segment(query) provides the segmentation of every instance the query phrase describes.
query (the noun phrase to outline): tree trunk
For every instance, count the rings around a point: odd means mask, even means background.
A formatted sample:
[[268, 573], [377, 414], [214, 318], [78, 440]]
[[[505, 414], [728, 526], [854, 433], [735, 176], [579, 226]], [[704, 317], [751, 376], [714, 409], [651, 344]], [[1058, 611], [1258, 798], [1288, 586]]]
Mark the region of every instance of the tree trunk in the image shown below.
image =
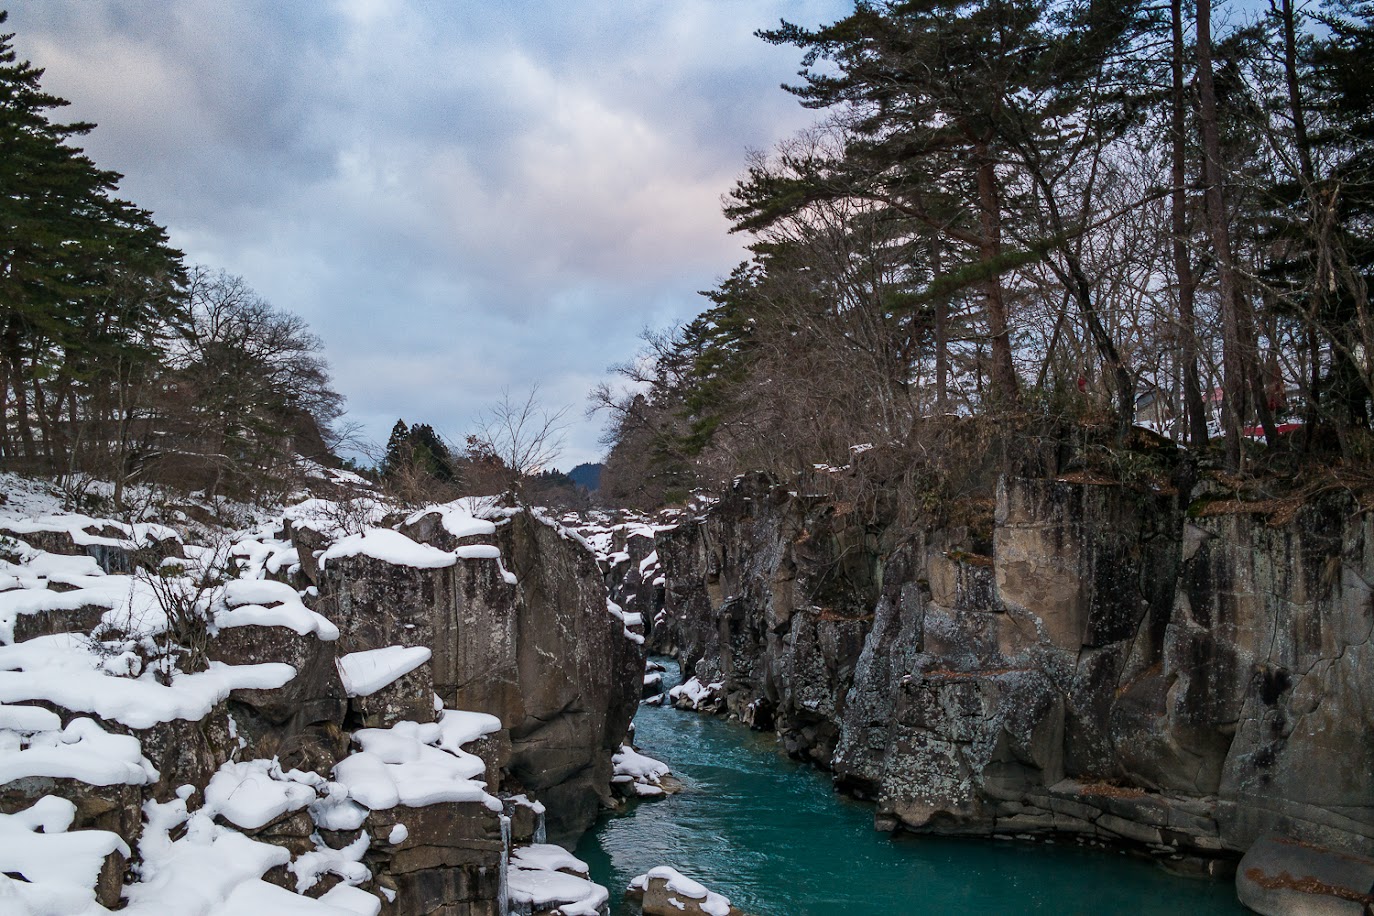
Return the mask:
[[1294, 131], [1294, 141], [1299, 162], [1299, 169], [1305, 195], [1311, 195], [1315, 181], [1315, 171], [1312, 156], [1311, 144], [1306, 123], [1305, 109], [1299, 79], [1296, 42], [1296, 15], [1292, 0], [1282, 0], [1279, 12], [1283, 34], [1285, 78], [1291, 117]]
[[1208, 222], [1218, 273], [1218, 291], [1223, 322], [1223, 417], [1227, 438], [1226, 453], [1228, 465], [1234, 470], [1240, 467], [1241, 445], [1248, 392], [1270, 443], [1276, 438], [1262, 379], [1257, 370], [1257, 350], [1253, 320], [1238, 284], [1227, 216], [1211, 49], [1211, 0], [1197, 0], [1198, 87]]
[[1171, 0], [1173, 98], [1172, 103], [1171, 200], [1173, 243], [1173, 259], [1178, 285], [1180, 338], [1183, 396], [1188, 441], [1195, 448], [1204, 448], [1207, 443], [1207, 420], [1198, 371], [1197, 333], [1195, 313], [1196, 278], [1193, 273], [1187, 245], [1185, 132], [1187, 103], [1184, 85], [1184, 42], [1182, 0]]
[[[935, 365], [936, 387], [936, 413], [942, 415], [947, 411], [948, 379], [949, 368], [948, 351], [948, 324], [949, 296], [940, 296], [935, 303]], [[937, 280], [943, 273], [942, 252], [938, 238], [932, 245], [931, 257], [933, 275]]]
[[[1293, 127], [1303, 198], [1313, 204], [1311, 218], [1316, 222], [1320, 205], [1317, 196], [1315, 172], [1303, 98], [1299, 79], [1296, 40], [1296, 15], [1292, 0], [1282, 0], [1278, 8], [1283, 41], [1283, 59], [1289, 112]], [[1302, 448], [1306, 453], [1313, 444], [1313, 433], [1319, 418], [1319, 403], [1321, 383], [1320, 343], [1317, 330], [1318, 306], [1325, 289], [1319, 273], [1313, 279], [1307, 310], [1308, 314], [1305, 342], [1311, 362], [1303, 414]], [[1321, 244], [1314, 238], [1314, 248]]]
[[[991, 360], [990, 377], [993, 400], [1002, 405], [1010, 405], [1019, 402], [1019, 388], [1012, 358], [1007, 310], [999, 271], [994, 270], [984, 281], [986, 315], [991, 346]], [[977, 181], [980, 204], [982, 237], [980, 248], [980, 256], [983, 262], [991, 267], [1002, 254], [1001, 235], [1001, 217], [995, 168], [986, 142], [975, 145], [975, 156], [978, 163]]]

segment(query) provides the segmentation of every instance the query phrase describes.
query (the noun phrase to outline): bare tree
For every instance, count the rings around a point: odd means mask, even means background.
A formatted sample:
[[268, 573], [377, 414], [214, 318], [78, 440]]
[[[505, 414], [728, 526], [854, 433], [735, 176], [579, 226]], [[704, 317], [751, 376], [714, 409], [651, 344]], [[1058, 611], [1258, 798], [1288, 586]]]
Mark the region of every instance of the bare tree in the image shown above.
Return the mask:
[[504, 464], [510, 476], [511, 489], [517, 488], [521, 479], [545, 471], [562, 453], [566, 440], [568, 406], [550, 410], [539, 401], [539, 384], [533, 384], [522, 398], [504, 388], [499, 402], [479, 414], [480, 429], [470, 439], [470, 452], [493, 456]]

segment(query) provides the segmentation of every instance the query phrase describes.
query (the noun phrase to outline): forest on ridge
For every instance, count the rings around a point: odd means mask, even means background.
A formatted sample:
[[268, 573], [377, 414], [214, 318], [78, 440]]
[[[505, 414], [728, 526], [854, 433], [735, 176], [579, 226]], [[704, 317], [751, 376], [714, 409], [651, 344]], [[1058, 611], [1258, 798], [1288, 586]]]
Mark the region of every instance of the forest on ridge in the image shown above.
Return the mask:
[[[646, 336], [646, 347], [590, 398], [608, 420], [602, 502], [644, 509], [674, 503], [752, 468], [805, 477], [869, 449], [870, 484], [914, 499], [958, 494], [969, 470], [1026, 442], [1066, 442], [1116, 474], [1155, 472], [1139, 454], [1167, 439], [1217, 469], [1239, 475], [1367, 474], [1373, 460], [1374, 322], [1367, 289], [1374, 260], [1374, 99], [1374, 4], [1352, 0], [1242, 4], [1003, 0], [860, 2], [844, 19], [812, 29], [783, 21], [759, 38], [797, 51], [803, 69], [787, 90], [819, 117], [813, 127], [751, 156], [723, 204], [734, 231], [747, 237], [750, 257], [705, 294], [707, 307], [694, 321]], [[100, 168], [75, 145], [94, 125], [59, 121], [64, 101], [41, 89], [42, 70], [18, 59], [8, 34], [0, 51], [0, 466], [30, 473], [97, 475], [114, 483], [159, 477], [209, 489], [255, 490], [284, 475], [298, 455], [329, 461], [348, 433], [319, 340], [299, 318], [264, 301], [240, 278], [187, 262], [149, 212], [118, 196], [119, 174]], [[547, 473], [561, 412], [544, 410], [530, 392], [496, 407], [501, 442], [468, 433], [456, 446], [422, 421], [399, 421], [374, 470], [418, 499]], [[540, 460], [521, 455], [513, 436], [522, 413]]]
[[1374, 317], [1369, 314], [1374, 116], [1368, 74], [1374, 71], [1374, 5], [1360, 2], [1231, 4], [917, 0], [862, 3], [836, 23], [813, 29], [787, 23], [759, 33], [763, 41], [798, 48], [804, 68], [788, 91], [824, 116], [815, 127], [754, 155], [724, 203], [735, 232], [747, 234], [751, 257], [705, 295], [710, 305], [693, 322], [646, 337], [646, 351], [620, 368], [627, 385], [604, 385], [594, 398], [610, 415], [607, 497], [649, 507], [755, 467], [807, 477], [816, 465], [846, 465], [854, 447], [876, 446], [894, 456], [885, 475], [947, 480], [1007, 437], [1068, 440], [1119, 455], [1147, 428], [1226, 470], [1289, 474], [1334, 461], [1353, 473], [1374, 457], [1370, 435]]

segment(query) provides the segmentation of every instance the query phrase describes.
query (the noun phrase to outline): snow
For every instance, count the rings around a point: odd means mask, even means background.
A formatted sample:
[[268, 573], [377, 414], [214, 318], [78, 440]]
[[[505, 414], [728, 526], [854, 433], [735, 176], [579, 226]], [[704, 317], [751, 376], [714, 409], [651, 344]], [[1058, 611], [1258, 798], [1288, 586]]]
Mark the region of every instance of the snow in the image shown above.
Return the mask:
[[251, 580], [239, 579], [226, 583], [220, 604], [215, 611], [214, 625], [221, 629], [252, 625], [286, 627], [303, 636], [313, 634], [326, 642], [339, 639], [340, 631], [330, 620], [306, 607], [301, 600], [299, 593], [289, 585], [271, 580]]
[[537, 815], [546, 814], [546, 807], [542, 802], [536, 801], [531, 801], [526, 794], [523, 793], [505, 798], [505, 802], [527, 808]]
[[0, 911], [18, 916], [45, 916], [63, 914], [92, 914], [109, 912], [96, 903], [94, 889], [105, 858], [116, 851], [127, 859], [131, 850], [117, 834], [101, 830], [68, 831], [75, 816], [76, 806], [69, 800], [45, 795], [27, 809], [13, 814], [0, 814]]
[[[241, 558], [241, 578], [247, 581], [261, 580], [268, 575], [276, 575], [286, 568], [288, 575], [294, 575], [299, 569], [299, 552], [289, 540], [282, 540], [275, 537], [276, 523], [262, 527], [237, 541], [228, 548], [227, 557]], [[193, 550], [189, 546], [186, 551], [189, 557]], [[223, 566], [224, 562], [216, 562], [216, 565]]]
[[[332, 559], [353, 556], [367, 556], [393, 564], [418, 568], [445, 568], [465, 559], [483, 559], [501, 561], [501, 551], [497, 546], [483, 544], [459, 546], [453, 551], [444, 551], [431, 545], [417, 542], [398, 531], [384, 528], [372, 528], [362, 533], [343, 537], [323, 552], [320, 558], [321, 567]], [[430, 511], [443, 511], [446, 528], [461, 537], [494, 533], [495, 525], [490, 521], [473, 518], [470, 514], [461, 516], [468, 521], [459, 520], [460, 513], [449, 506], [423, 511], [411, 517], [416, 521]], [[501, 576], [509, 584], [516, 584], [516, 577], [500, 565]]]
[[704, 686], [698, 677], [693, 676], [689, 680], [670, 689], [669, 694], [675, 705], [682, 707], [684, 699], [691, 709], [699, 710], [712, 703], [718, 699], [719, 691], [724, 687], [723, 682], [714, 682]]
[[712, 916], [729, 916], [730, 904], [728, 898], [710, 891], [698, 882], [683, 875], [670, 866], [659, 866], [649, 870], [646, 874], [638, 876], [630, 882], [630, 887], [641, 890], [647, 890], [650, 879], [661, 879], [667, 883], [667, 888], [671, 893], [696, 901], [701, 909]]
[[352, 736], [362, 749], [348, 756], [335, 767], [334, 778], [346, 787], [350, 798], [372, 810], [384, 810], [399, 806], [417, 807], [444, 802], [481, 802], [496, 813], [502, 810], [501, 802], [486, 792], [484, 786], [485, 763], [478, 757], [462, 750], [460, 745], [485, 732], [495, 718], [469, 713], [451, 716], [446, 712], [439, 723], [400, 722], [388, 729], [360, 729]]
[[340, 485], [370, 489], [374, 486], [373, 482], [362, 476], [346, 469], [327, 467], [313, 460], [297, 457], [297, 466], [306, 476], [331, 482]]
[[461, 559], [500, 559], [502, 553], [498, 547], [490, 545], [469, 545], [456, 548], [454, 554]]
[[391, 509], [387, 504], [374, 497], [361, 497], [354, 499], [339, 501], [316, 498], [307, 499], [284, 510], [281, 518], [295, 527], [315, 531], [331, 539], [352, 533], [347, 530], [349, 525], [372, 526], [380, 524]]
[[[242, 885], [256, 881], [270, 868], [288, 863], [291, 854], [285, 848], [254, 841], [230, 829], [215, 824], [207, 811], [188, 815], [184, 798], [161, 804], [150, 801], [144, 805], [146, 825], [138, 846], [142, 861], [140, 881], [125, 888], [129, 904], [123, 912], [129, 916], [155, 916], [173, 911], [184, 916], [201, 916], [215, 911]], [[173, 842], [171, 832], [185, 824], [185, 835]]]
[[511, 852], [510, 862], [511, 866], [531, 869], [566, 870], [585, 875], [589, 873], [587, 864], [560, 846], [549, 844], [533, 844], [517, 848]]
[[607, 610], [614, 617], [621, 621], [624, 637], [640, 645], [644, 644], [644, 636], [629, 630], [629, 626], [642, 625], [642, 614], [636, 613], [626, 614], [619, 605], [607, 597]]
[[[149, 802], [144, 805], [146, 825], [138, 847], [142, 861], [137, 882], [126, 886], [125, 893], [129, 903], [122, 916], [261, 916], [265, 914], [299, 916], [377, 916], [382, 901], [353, 887], [323, 895], [318, 901], [261, 881], [261, 876], [272, 867], [289, 865], [291, 857], [288, 849], [250, 839], [231, 828], [216, 823], [212, 806], [188, 814], [185, 797], [163, 804]], [[177, 840], [171, 838], [184, 824], [185, 830]], [[355, 882], [367, 879], [354, 873]]]
[[286, 779], [275, 761], [253, 760], [238, 763], [226, 762], [212, 777], [205, 790], [205, 804], [232, 824], [247, 830], [256, 830], [289, 812], [298, 810], [316, 801], [316, 792], [312, 787]]
[[324, 795], [310, 807], [310, 814], [316, 825], [325, 830], [348, 831], [359, 829], [365, 821], [368, 810], [349, 797], [347, 787], [337, 782], [329, 783]]
[[17, 578], [21, 587], [0, 592], [0, 641], [8, 644], [14, 641], [13, 629], [19, 615], [49, 612], [75, 611], [88, 607], [103, 608], [109, 611], [122, 610], [121, 617], [131, 620], [136, 619], [152, 627], [165, 618], [149, 585], [141, 580], [125, 576], [107, 576], [102, 573], [88, 575], [71, 573], [60, 575], [60, 581], [74, 590], [58, 591], [47, 588], [47, 583], [26, 569]]
[[[45, 551], [35, 551], [33, 558], [26, 561], [22, 570], [36, 579], [44, 579], [70, 584], [83, 577], [96, 577], [105, 575], [98, 562], [92, 557], [85, 555], [74, 556], [49, 553]], [[44, 587], [36, 582], [24, 587]]]
[[[494, 545], [470, 544], [448, 553], [387, 528], [345, 533], [344, 527], [379, 523], [390, 508], [375, 500], [345, 504], [313, 499], [273, 520], [245, 512], [239, 517], [254, 525], [212, 545], [182, 544], [185, 557], [168, 558], [154, 574], [106, 574], [92, 556], [49, 554], [15, 538], [40, 531], [66, 533], [76, 547], [129, 548], [155, 540], [180, 539], [174, 530], [145, 520], [129, 525], [62, 511], [59, 494], [0, 474], [0, 530], [9, 531], [0, 570], [0, 784], [31, 777], [77, 780], [92, 786], [155, 784], [160, 775], [143, 754], [138, 730], [176, 719], [198, 721], [212, 714], [235, 689], [278, 689], [297, 675], [288, 664], [229, 665], [211, 661], [205, 671], [177, 671], [175, 653], [165, 654], [170, 593], [205, 618], [211, 636], [239, 626], [274, 626], [323, 640], [339, 639], [339, 628], [305, 604], [316, 593], [268, 578], [298, 579], [300, 552], [281, 534], [283, 519], [338, 539], [319, 561], [359, 554], [419, 568], [446, 568], [464, 559], [495, 560], [505, 581], [515, 584]], [[357, 750], [338, 764], [333, 778], [281, 768], [276, 760], [232, 760], [219, 768], [200, 791], [188, 784], [167, 804], [148, 801], [131, 883], [125, 885], [128, 916], [261, 916], [266, 913], [309, 916], [379, 916], [382, 900], [356, 887], [373, 877], [363, 861], [372, 836], [363, 828], [370, 809], [472, 801], [499, 813], [502, 803], [485, 790], [485, 763], [461, 746], [502, 729], [494, 716], [442, 709], [434, 723], [403, 722], [389, 729], [363, 729], [354, 734]], [[106, 915], [93, 890], [107, 855], [131, 852], [118, 835], [98, 830], [69, 831], [76, 809], [66, 800], [49, 796], [22, 813], [0, 816], [0, 912], [28, 916]], [[367, 696], [430, 660], [430, 648], [395, 646], [340, 657], [339, 673], [350, 696]], [[358, 837], [342, 849], [332, 849], [315, 833], [313, 850], [299, 853], [243, 835], [305, 810], [319, 828]], [[95, 636], [74, 632], [43, 635], [14, 645], [14, 626], [23, 614], [72, 614], [102, 618]], [[459, 538], [491, 535], [497, 526], [479, 501], [462, 501], [444, 509], [443, 527]], [[344, 880], [316, 900], [262, 881], [267, 870], [285, 866], [294, 877], [297, 892], [314, 887], [327, 872]], [[583, 881], [565, 913], [576, 916], [580, 901], [606, 902], [605, 890]], [[237, 569], [241, 577], [222, 585], [202, 586], [203, 574]], [[408, 827], [396, 822], [385, 835], [392, 846], [409, 841]], [[217, 712], [237, 739], [237, 723]]]
[[433, 652], [427, 647], [390, 646], [382, 648], [351, 653], [338, 658], [336, 662], [347, 695], [351, 697], [368, 697], [429, 661]]
[[[150, 523], [135, 523], [131, 524], [74, 513], [59, 513], [33, 517], [9, 517], [0, 519], [0, 529], [20, 535], [36, 533], [55, 533], [68, 535], [76, 547], [95, 546], [128, 549], [134, 549], [164, 540], [181, 541], [180, 534], [165, 525]], [[118, 532], [116, 536], [94, 533], [90, 529]]]
[[[559, 912], [567, 916], [598, 916], [610, 897], [607, 889], [586, 879], [587, 865], [560, 847], [543, 844], [535, 844], [512, 851], [508, 873], [508, 891], [510, 902], [524, 909], [549, 909], [556, 905]], [[581, 876], [569, 874], [564, 870], [577, 872]]]
[[325, 566], [329, 560], [357, 556], [366, 556], [392, 564], [417, 568], [444, 568], [454, 565], [459, 558], [453, 553], [444, 551], [427, 544], [418, 543], [400, 532], [383, 528], [372, 528], [360, 534], [346, 536], [325, 550], [320, 559], [321, 567]]
[[62, 726], [60, 717], [48, 710], [38, 707], [0, 705], [0, 729], [23, 733], [60, 730]]
[[5, 494], [6, 500], [0, 507], [0, 518], [29, 518], [62, 511], [64, 499], [58, 489], [47, 481], [23, 477], [12, 472], [2, 472], [0, 476], [0, 491]]
[[613, 772], [612, 783], [617, 784], [631, 784], [636, 795], [642, 797], [656, 797], [666, 795], [665, 790], [661, 784], [663, 777], [671, 774], [670, 768], [666, 764], [637, 752], [629, 744], [623, 744], [612, 758]]
[[406, 519], [406, 526], [413, 525], [426, 515], [437, 513], [444, 529], [455, 538], [461, 539], [469, 537], [495, 534], [496, 525], [488, 519], [479, 517], [484, 511], [484, 507], [480, 501], [470, 498], [464, 498], [448, 503], [427, 507], [416, 512]]
[[[42, 724], [39, 716], [30, 716], [25, 728], [0, 731], [0, 785], [28, 777], [42, 777], [75, 779], [93, 786], [128, 785], [143, 785], [155, 782], [159, 774], [141, 752], [141, 745], [137, 737], [108, 733], [93, 720], [85, 717], [73, 719], [64, 730], [59, 725], [54, 728], [30, 728]], [[2, 707], [3, 712], [12, 713], [20, 711], [21, 707]], [[33, 713], [46, 713], [55, 721], [57, 716], [35, 707]], [[20, 731], [31, 732], [21, 738]]]
[[160, 684], [151, 668], [137, 677], [115, 677], [107, 672], [88, 637], [65, 633], [34, 638], [19, 645], [0, 646], [0, 703], [46, 701], [76, 712], [88, 712], [139, 730], [177, 719], [199, 721], [236, 689], [278, 689], [296, 675], [294, 667], [280, 662], [233, 666], [212, 660], [207, 671], [175, 674], [170, 685]]
[[[361, 910], [336, 905], [333, 901], [311, 899], [272, 884], [260, 880], [246, 882], [235, 887], [224, 902], [210, 910], [208, 916], [262, 916], [267, 913], [276, 916], [353, 916]], [[370, 912], [376, 913], [380, 911], [380, 899], [366, 895], [379, 906]]]
[[[356, 916], [379, 916], [382, 905], [381, 899], [356, 887], [340, 883], [318, 898], [322, 902]], [[260, 912], [254, 916], [263, 916]]]
[[333, 849], [315, 835], [315, 849], [299, 856], [288, 868], [296, 877], [296, 891], [303, 893], [316, 885], [323, 874], [330, 873], [336, 874], [347, 884], [355, 885], [363, 883], [372, 877], [370, 869], [361, 862], [370, 845], [370, 837], [367, 831], [360, 831], [359, 835], [351, 842], [340, 849]]
[[493, 715], [485, 713], [449, 709], [441, 712], [439, 724], [440, 736], [436, 746], [452, 751], [457, 751], [464, 745], [478, 739], [483, 736], [501, 731], [502, 726], [500, 719]]
[[622, 744], [619, 751], [611, 757], [615, 776], [627, 776], [637, 781], [648, 781], [657, 782], [662, 776], [670, 774], [671, 770], [666, 764], [637, 752], [630, 745]]

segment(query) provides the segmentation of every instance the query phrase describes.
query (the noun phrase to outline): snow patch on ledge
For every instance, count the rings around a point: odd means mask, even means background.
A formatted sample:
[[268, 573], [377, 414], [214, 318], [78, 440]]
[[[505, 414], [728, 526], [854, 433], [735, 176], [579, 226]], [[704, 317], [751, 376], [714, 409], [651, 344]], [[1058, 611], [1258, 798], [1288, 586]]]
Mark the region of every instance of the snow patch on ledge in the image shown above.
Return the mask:
[[[56, 714], [37, 707], [7, 707], [0, 708], [0, 752], [0, 786], [27, 777], [67, 778], [95, 786], [128, 785], [140, 786], [153, 783], [158, 779], [159, 773], [142, 754], [140, 740], [133, 736], [107, 733], [95, 720], [83, 717], [75, 718], [63, 729]], [[40, 723], [38, 715], [44, 712], [55, 721]], [[16, 721], [21, 711], [36, 715], [22, 716], [30, 722]]]
[[368, 697], [429, 661], [433, 652], [427, 647], [390, 646], [377, 649], [361, 651], [344, 655], [335, 661], [348, 697]]
[[478, 757], [461, 749], [461, 745], [501, 728], [499, 719], [485, 714], [446, 710], [438, 723], [401, 722], [388, 729], [360, 729], [353, 734], [354, 741], [362, 748], [335, 765], [334, 778], [346, 787], [350, 798], [370, 810], [386, 810], [400, 805], [417, 807], [444, 802], [480, 802], [496, 813], [503, 809], [500, 801], [485, 791], [485, 763]]
[[374, 528], [361, 533], [344, 537], [324, 551], [320, 559], [321, 568], [330, 560], [356, 556], [365, 556], [395, 565], [423, 568], [445, 568], [456, 564], [459, 558], [453, 553], [444, 551], [427, 544], [421, 544], [394, 529]]
[[609, 893], [605, 888], [588, 880], [588, 865], [560, 847], [543, 844], [534, 844], [514, 850], [511, 854], [508, 875], [508, 894], [510, 902], [522, 912], [531, 910], [547, 911], [553, 908], [565, 916], [599, 916], [609, 899]]
[[665, 791], [660, 784], [663, 777], [671, 774], [670, 768], [662, 762], [639, 753], [630, 744], [622, 744], [618, 752], [612, 756], [613, 774], [612, 783], [632, 783], [635, 794], [641, 797], [653, 797], [665, 795]]
[[0, 646], [0, 703], [49, 702], [73, 711], [91, 713], [138, 730], [176, 719], [199, 721], [235, 689], [278, 689], [298, 673], [290, 664], [268, 663], [234, 666], [212, 660], [207, 671], [173, 674], [170, 685], [161, 684], [151, 666], [138, 677], [115, 677], [102, 667], [102, 661], [91, 649], [88, 637], [67, 633], [33, 638], [19, 645]]
[[669, 696], [675, 706], [695, 710], [701, 710], [709, 708], [720, 701], [724, 683], [719, 681], [704, 685], [698, 677], [693, 676], [689, 680], [670, 689]]
[[249, 625], [286, 627], [303, 636], [313, 634], [323, 641], [333, 641], [339, 638], [340, 632], [335, 624], [303, 604], [297, 591], [289, 585], [271, 580], [252, 580], [238, 579], [226, 583], [222, 605], [215, 610], [214, 624], [217, 629], [225, 629]]
[[631, 630], [630, 626], [643, 626], [643, 615], [637, 612], [625, 612], [621, 607], [608, 597], [607, 602], [607, 611], [622, 623], [623, 636], [641, 646], [645, 640], [644, 636]]
[[[76, 813], [76, 807], [71, 801], [53, 796], [43, 796], [27, 809], [11, 814], [0, 814], [0, 905], [6, 913], [31, 914], [67, 913], [92, 914], [108, 912], [95, 901], [95, 886], [107, 856], [117, 852], [127, 859], [131, 850], [117, 834], [102, 830], [83, 830], [68, 832]], [[23, 876], [18, 881], [10, 875]]]
[[316, 791], [311, 786], [287, 779], [275, 761], [259, 759], [236, 763], [227, 761], [213, 776], [204, 791], [206, 808], [218, 813], [235, 826], [248, 830], [257, 830], [284, 814], [301, 809], [316, 801]]
[[417, 511], [407, 518], [405, 524], [412, 525], [429, 514], [438, 514], [443, 528], [452, 536], [459, 539], [476, 536], [484, 536], [494, 534], [496, 530], [495, 523], [482, 516], [488, 509], [478, 498], [466, 497], [453, 502], [425, 507]]

